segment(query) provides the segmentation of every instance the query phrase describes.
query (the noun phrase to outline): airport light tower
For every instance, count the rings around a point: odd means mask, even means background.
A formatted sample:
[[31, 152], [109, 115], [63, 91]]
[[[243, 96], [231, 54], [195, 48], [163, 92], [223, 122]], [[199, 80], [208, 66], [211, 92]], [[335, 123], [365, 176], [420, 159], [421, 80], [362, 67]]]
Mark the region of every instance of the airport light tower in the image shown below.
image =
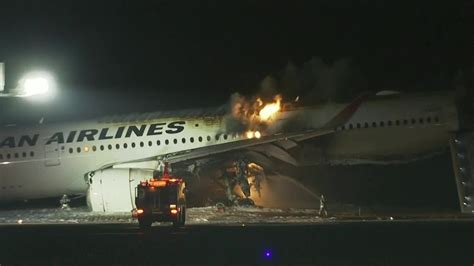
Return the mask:
[[52, 79], [50, 75], [44, 72], [33, 72], [26, 75], [20, 80], [17, 87], [12, 89], [9, 89], [8, 92], [5, 92], [5, 64], [0, 62], [0, 97], [28, 97], [40, 95], [45, 95], [51, 93]]

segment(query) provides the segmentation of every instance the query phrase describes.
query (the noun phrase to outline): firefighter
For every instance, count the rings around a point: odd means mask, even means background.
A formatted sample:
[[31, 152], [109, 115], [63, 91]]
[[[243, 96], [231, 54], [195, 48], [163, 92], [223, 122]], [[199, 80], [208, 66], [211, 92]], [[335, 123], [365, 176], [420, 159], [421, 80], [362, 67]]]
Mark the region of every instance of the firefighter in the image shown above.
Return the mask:
[[165, 171], [167, 175], [168, 174], [172, 173], [172, 171], [171, 164], [170, 164], [166, 161], [162, 161], [160, 160], [158, 164], [157, 168], [154, 172], [153, 174], [154, 178], [159, 179], [160, 179], [161, 176], [165, 175]]
[[324, 195], [321, 195], [320, 199], [320, 203], [319, 216], [322, 217], [327, 217], [328, 213], [327, 210], [326, 201], [324, 197]]
[[61, 207], [61, 209], [69, 210], [70, 208], [69, 206], [70, 200], [69, 198], [65, 193], [60, 200], [59, 202]]

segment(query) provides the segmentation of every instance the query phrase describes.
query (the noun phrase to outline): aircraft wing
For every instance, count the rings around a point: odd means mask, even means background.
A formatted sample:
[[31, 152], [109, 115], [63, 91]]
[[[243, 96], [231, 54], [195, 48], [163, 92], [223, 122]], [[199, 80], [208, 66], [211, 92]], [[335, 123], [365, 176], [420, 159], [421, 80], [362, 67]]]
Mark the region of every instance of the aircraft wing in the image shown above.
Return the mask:
[[[336, 115], [327, 123], [323, 127], [296, 132], [286, 133], [281, 133], [272, 135], [264, 136], [258, 139], [254, 138], [216, 145], [187, 150], [176, 153], [165, 154], [150, 158], [145, 158], [137, 161], [120, 163], [112, 166], [115, 168], [128, 168], [133, 167], [144, 168], [154, 168], [157, 160], [165, 160], [171, 163], [177, 163], [190, 160], [205, 158], [232, 151], [244, 149], [250, 149], [272, 144], [273, 143], [284, 149], [290, 148], [296, 146], [296, 142], [318, 137], [334, 133], [337, 127], [346, 123], [352, 116], [363, 101], [367, 98], [368, 94], [363, 94], [355, 99], [352, 103], [348, 104], [343, 110]], [[282, 143], [290, 144], [287, 148], [281, 146]]]
[[176, 153], [165, 154], [160, 156], [144, 158], [140, 160], [121, 162], [111, 165], [106, 165], [100, 168], [102, 169], [110, 167], [117, 168], [128, 168], [151, 169], [156, 169], [159, 165], [158, 160], [164, 160], [170, 163], [177, 163], [195, 159], [200, 159], [213, 156], [224, 153], [249, 148], [256, 148], [267, 144], [276, 143], [289, 142], [313, 138], [333, 133], [335, 129], [317, 129], [294, 133], [282, 134], [278, 134], [262, 137], [259, 139], [251, 139], [243, 140], [206, 147], [192, 149]]
[[282, 133], [268, 136], [264, 136], [259, 139], [249, 139], [207, 147], [182, 152], [178, 154], [170, 154], [165, 158], [171, 163], [175, 163], [192, 159], [196, 159], [236, 150], [277, 142], [288, 141], [288, 140], [297, 142], [330, 134], [336, 131], [336, 128], [346, 123], [352, 116], [361, 104], [369, 95], [366, 93], [362, 94], [349, 104], [321, 128], [291, 133]]
[[261, 137], [260, 139], [250, 139], [244, 140], [213, 146], [195, 149], [196, 150], [190, 150], [175, 154], [169, 154], [165, 156], [166, 160], [171, 163], [175, 163], [188, 160], [201, 158], [210, 156], [235, 150], [243, 149], [255, 146], [281, 141], [290, 140], [307, 139], [316, 137], [332, 133], [336, 130], [333, 129], [317, 129], [294, 133], [284, 134], [276, 134], [274, 135]]

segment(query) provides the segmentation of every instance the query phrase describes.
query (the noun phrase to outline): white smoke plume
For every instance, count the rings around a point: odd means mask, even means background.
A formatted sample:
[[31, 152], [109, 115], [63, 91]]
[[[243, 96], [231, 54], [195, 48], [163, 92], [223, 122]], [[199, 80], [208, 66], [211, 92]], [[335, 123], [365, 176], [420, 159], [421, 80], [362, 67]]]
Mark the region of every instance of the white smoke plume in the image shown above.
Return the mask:
[[225, 119], [226, 127], [226, 131], [230, 133], [261, 132], [272, 122], [271, 117], [274, 113], [291, 108], [301, 104], [312, 104], [322, 102], [346, 100], [350, 100], [357, 92], [363, 83], [360, 74], [353, 65], [352, 61], [346, 58], [340, 59], [330, 63], [325, 63], [321, 58], [315, 57], [299, 68], [290, 62], [286, 67], [283, 72], [276, 75], [269, 75], [261, 80], [258, 92], [255, 96], [247, 97], [237, 93], [231, 95], [230, 102], [230, 109]]

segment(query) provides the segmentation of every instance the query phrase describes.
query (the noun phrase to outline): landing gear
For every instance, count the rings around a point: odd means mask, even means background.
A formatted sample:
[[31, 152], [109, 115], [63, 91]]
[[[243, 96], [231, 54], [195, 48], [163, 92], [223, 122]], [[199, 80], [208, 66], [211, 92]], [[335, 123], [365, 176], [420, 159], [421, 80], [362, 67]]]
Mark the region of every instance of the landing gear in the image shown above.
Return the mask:
[[236, 201], [236, 205], [241, 206], [255, 206], [255, 204], [253, 200], [249, 198], [241, 198], [243, 199], [239, 199]]
[[180, 227], [184, 226], [186, 218], [186, 207], [185, 205], [181, 205], [179, 209], [178, 213], [174, 221], [173, 222], [173, 226], [176, 227]]
[[320, 203], [319, 216], [322, 217], [327, 217], [328, 215], [326, 200], [325, 201], [324, 195], [321, 195], [320, 198]]
[[151, 228], [152, 222], [152, 221], [151, 217], [145, 216], [138, 218], [139, 226], [140, 229], [145, 230]]
[[234, 163], [236, 171], [236, 180], [246, 198], [250, 197], [250, 185], [248, 181], [248, 174], [249, 176], [248, 166], [247, 162], [243, 159], [240, 159]]
[[[233, 167], [224, 169], [220, 179], [224, 186], [226, 195], [229, 205], [246, 206], [251, 206], [255, 205], [254, 201], [250, 198], [251, 194], [251, 186], [255, 186], [254, 187], [260, 197], [261, 191], [261, 184], [265, 179], [265, 175], [264, 171], [262, 167], [254, 163], [249, 163], [244, 159], [239, 159], [233, 163]], [[234, 189], [237, 185], [240, 189], [243, 195], [236, 195]], [[253, 180], [250, 184], [249, 180]]]

